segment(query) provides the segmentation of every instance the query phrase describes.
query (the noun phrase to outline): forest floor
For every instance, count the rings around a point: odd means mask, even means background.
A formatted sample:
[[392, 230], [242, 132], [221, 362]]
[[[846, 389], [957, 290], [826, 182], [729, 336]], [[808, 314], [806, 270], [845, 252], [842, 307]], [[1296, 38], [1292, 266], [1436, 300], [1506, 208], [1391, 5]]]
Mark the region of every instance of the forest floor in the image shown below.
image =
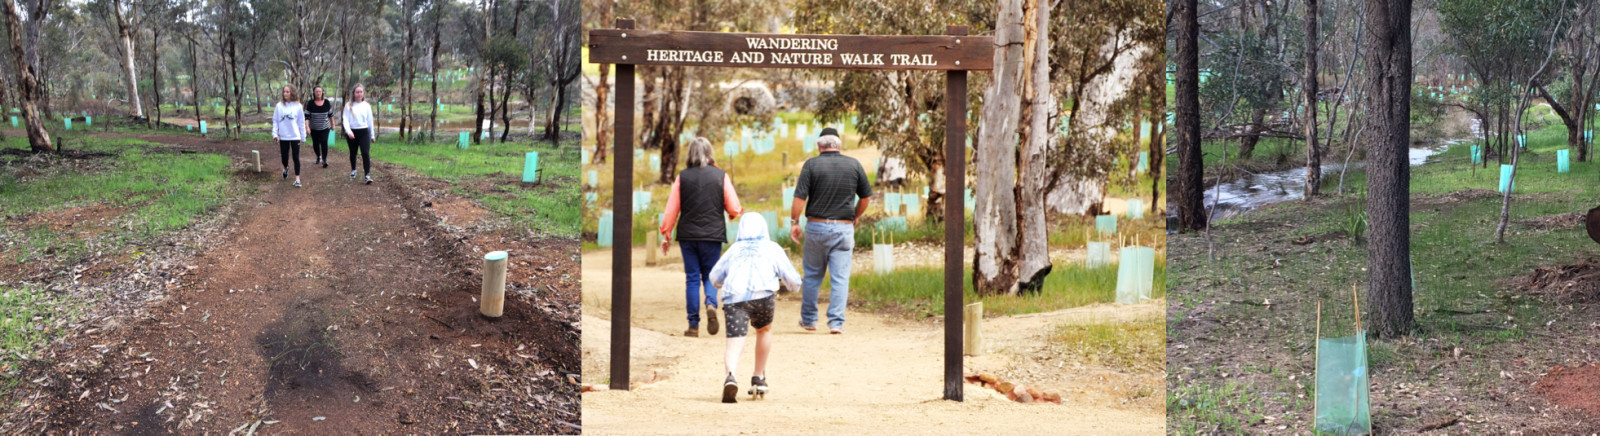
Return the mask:
[[[1135, 370], [1075, 359], [1080, 343], [1058, 339], [1064, 332], [1096, 326], [1115, 331], [1148, 325], [1159, 336], [1163, 300], [1131, 306], [1098, 304], [1057, 311], [1013, 316], [985, 316], [983, 354], [965, 357], [965, 369], [972, 377], [981, 374], [1061, 397], [1062, 402], [1019, 403], [977, 383], [964, 384], [965, 402], [942, 401], [942, 318], [912, 319], [851, 307], [844, 336], [804, 331], [796, 326], [799, 297], [792, 293], [780, 295], [774, 325], [774, 348], [767, 373], [773, 390], [762, 400], [753, 400], [741, 390], [738, 404], [720, 404], [725, 338], [718, 336], [685, 337], [682, 263], [670, 261], [654, 268], [643, 265], [643, 252], [635, 252], [630, 391], [604, 391], [609, 381], [610, 251], [590, 251], [584, 255], [584, 318], [588, 328], [583, 342], [585, 385], [601, 389], [583, 394], [585, 430], [597, 434], [723, 434], [821, 432], [830, 433], [940, 433], [956, 425], [970, 433], [1012, 432], [1049, 434], [1065, 427], [1096, 434], [1146, 434], [1163, 432], [1165, 408], [1160, 399], [1164, 377], [1159, 338], [1148, 341], [1157, 363]], [[746, 389], [753, 366], [753, 343], [746, 343], [738, 380]]]
[[[187, 134], [114, 134], [156, 143], [169, 152], [226, 155], [231, 198], [190, 228], [152, 240], [132, 241], [132, 253], [96, 253], [73, 259], [5, 265], [6, 277], [73, 295], [86, 293], [86, 316], [59, 326], [58, 338], [32, 358], [5, 370], [11, 383], [2, 432], [156, 433], [252, 431], [278, 433], [578, 433], [579, 316], [577, 239], [516, 226], [494, 225], [499, 220], [443, 180], [427, 178], [387, 162], [375, 146], [374, 185], [349, 180], [347, 162], [335, 148], [331, 168], [312, 167], [309, 147], [302, 148], [303, 189], [278, 176], [277, 151], [263, 141], [224, 141]], [[477, 315], [482, 254], [493, 249], [511, 252], [505, 315], [494, 322]], [[263, 172], [255, 172], [252, 149], [261, 149]], [[84, 220], [80, 212], [61, 218]]]
[[[1410, 210], [1417, 330], [1408, 336], [1369, 341], [1371, 412], [1376, 433], [1505, 434], [1589, 434], [1600, 430], [1600, 411], [1594, 394], [1600, 386], [1600, 287], [1593, 285], [1600, 248], [1584, 234], [1582, 215], [1600, 194], [1593, 181], [1600, 169], [1594, 162], [1573, 162], [1571, 173], [1557, 173], [1555, 150], [1566, 148], [1565, 133], [1558, 125], [1532, 131], [1518, 170], [1505, 243], [1494, 243], [1501, 204], [1495, 158], [1490, 156], [1487, 170], [1470, 162], [1467, 144], [1453, 147], [1412, 169]], [[1356, 236], [1364, 231], [1360, 194], [1268, 206], [1213, 225], [1209, 233], [1180, 233], [1167, 238], [1172, 277], [1167, 317], [1169, 430], [1180, 434], [1311, 433], [1316, 383], [1316, 339], [1349, 336], [1357, 331], [1351, 288], [1365, 305], [1366, 247]], [[1356, 194], [1365, 190], [1365, 173], [1352, 170], [1349, 185]]]

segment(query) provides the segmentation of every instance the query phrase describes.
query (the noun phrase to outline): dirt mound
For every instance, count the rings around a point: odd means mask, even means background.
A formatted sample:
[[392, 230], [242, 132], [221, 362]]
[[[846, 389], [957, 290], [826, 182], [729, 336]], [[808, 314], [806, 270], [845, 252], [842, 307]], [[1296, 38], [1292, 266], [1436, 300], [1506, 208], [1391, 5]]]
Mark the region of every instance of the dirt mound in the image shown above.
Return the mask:
[[1517, 220], [1518, 224], [1530, 230], [1552, 230], [1574, 228], [1584, 225], [1585, 221], [1585, 214], [1581, 212], [1573, 212], [1571, 213], [1555, 214]]
[[1531, 274], [1513, 280], [1513, 289], [1526, 293], [1584, 300], [1600, 300], [1600, 260], [1588, 259], [1571, 265], [1537, 267]]
[[1417, 196], [1412, 199], [1413, 206], [1434, 205], [1442, 205], [1496, 197], [1501, 195], [1495, 191], [1479, 189], [1470, 189], [1468, 190], [1455, 191], [1447, 194], [1427, 196]]
[[1600, 391], [1600, 364], [1592, 364], [1575, 368], [1555, 367], [1536, 384], [1535, 391], [1551, 399], [1551, 401], [1563, 407], [1579, 409], [1600, 417], [1600, 395], [1594, 394]]

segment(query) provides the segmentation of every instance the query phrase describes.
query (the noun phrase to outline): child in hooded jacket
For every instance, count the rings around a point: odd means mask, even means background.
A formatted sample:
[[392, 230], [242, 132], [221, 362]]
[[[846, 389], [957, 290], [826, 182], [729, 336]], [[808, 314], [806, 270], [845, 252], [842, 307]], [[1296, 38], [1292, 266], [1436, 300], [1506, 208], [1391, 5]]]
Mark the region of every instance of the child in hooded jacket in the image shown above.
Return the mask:
[[727, 344], [725, 356], [726, 377], [722, 402], [735, 404], [738, 387], [735, 376], [748, 328], [755, 327], [756, 333], [755, 368], [752, 376], [750, 394], [754, 397], [763, 397], [768, 390], [765, 374], [765, 367], [772, 343], [771, 327], [775, 309], [775, 295], [781, 283], [792, 289], [799, 289], [801, 276], [792, 265], [789, 257], [783, 248], [769, 239], [767, 220], [760, 214], [751, 213], [741, 216], [736, 240], [721, 257], [711, 272], [711, 281], [721, 290], [722, 304], [726, 317], [726, 329]]

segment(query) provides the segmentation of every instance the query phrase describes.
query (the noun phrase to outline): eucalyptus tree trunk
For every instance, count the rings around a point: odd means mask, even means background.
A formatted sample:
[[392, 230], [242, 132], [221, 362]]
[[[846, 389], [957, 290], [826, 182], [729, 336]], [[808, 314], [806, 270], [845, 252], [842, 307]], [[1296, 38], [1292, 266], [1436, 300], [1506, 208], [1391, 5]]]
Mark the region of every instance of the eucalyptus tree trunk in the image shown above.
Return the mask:
[[1174, 4], [1176, 10], [1172, 12], [1177, 35], [1174, 50], [1176, 54], [1175, 93], [1176, 102], [1175, 129], [1179, 158], [1177, 221], [1182, 230], [1201, 230], [1207, 225], [1203, 202], [1203, 171], [1200, 138], [1200, 120], [1198, 94], [1198, 41], [1197, 0], [1178, 0]]
[[1318, 143], [1318, 127], [1317, 122], [1319, 85], [1318, 80], [1318, 4], [1317, 0], [1305, 0], [1306, 8], [1305, 32], [1306, 44], [1305, 53], [1304, 92], [1306, 107], [1305, 138], [1307, 161], [1304, 195], [1303, 200], [1310, 202], [1320, 193], [1321, 175], [1321, 158]]
[[121, 59], [124, 70], [129, 101], [132, 105], [135, 116], [140, 117], [144, 116], [140, 95], [137, 84], [137, 75], [135, 66], [134, 47], [131, 34], [132, 30], [124, 14], [122, 0], [113, 0], [111, 4], [118, 28], [119, 40], [119, 45], [122, 50]]
[[1022, 0], [997, 0], [996, 17], [994, 65], [991, 82], [985, 93], [974, 163], [978, 174], [974, 186], [975, 203], [973, 223], [975, 241], [973, 287], [981, 295], [1012, 293], [1016, 291], [1018, 255], [1016, 211], [1016, 141], [1024, 81], [1032, 79], [1025, 72], [1024, 59], [1031, 57], [1024, 47], [1026, 38]]
[[4, 0], [4, 6], [7, 22], [6, 31], [14, 61], [17, 66], [18, 79], [24, 116], [28, 122], [26, 128], [31, 152], [50, 152], [55, 151], [49, 135], [45, 128], [37, 106], [37, 98], [40, 93], [39, 83], [33, 72], [32, 67], [26, 62], [23, 43], [19, 33], [22, 27], [19, 21], [19, 12], [14, 0]]
[[1031, 293], [1040, 291], [1052, 267], [1048, 254], [1048, 239], [1046, 217], [1045, 196], [1027, 194], [1046, 191], [1046, 153], [1053, 148], [1056, 135], [1054, 111], [1057, 106], [1050, 80], [1049, 0], [1028, 0], [1025, 6], [1025, 55], [1023, 69], [1028, 82], [1023, 91], [1025, 102], [1021, 118], [1027, 122], [1022, 141], [1018, 174], [1017, 217], [1019, 241], [1017, 283], [1015, 287], [1020, 292]]
[[1365, 0], [1368, 19], [1373, 23], [1364, 40], [1367, 75], [1366, 113], [1369, 126], [1374, 132], [1367, 163], [1368, 190], [1365, 208], [1368, 219], [1367, 262], [1369, 330], [1379, 337], [1394, 337], [1409, 334], [1415, 327], [1409, 255], [1409, 107], [1412, 80], [1411, 0]]

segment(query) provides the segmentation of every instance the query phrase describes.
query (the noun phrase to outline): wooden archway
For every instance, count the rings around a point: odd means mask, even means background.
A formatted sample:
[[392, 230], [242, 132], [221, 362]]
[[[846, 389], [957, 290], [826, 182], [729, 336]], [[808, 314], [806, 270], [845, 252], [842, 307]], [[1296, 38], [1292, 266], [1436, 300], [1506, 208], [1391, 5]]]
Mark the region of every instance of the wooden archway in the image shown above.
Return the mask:
[[590, 62], [616, 66], [614, 133], [613, 230], [612, 285], [610, 389], [629, 390], [631, 294], [632, 201], [634, 137], [635, 65], [872, 70], [930, 70], [946, 72], [945, 192], [949, 193], [945, 202], [944, 353], [944, 399], [963, 400], [963, 238], [965, 199], [965, 150], [968, 71], [992, 71], [994, 47], [992, 36], [967, 36], [967, 26], [948, 26], [946, 35], [926, 36], [813, 35], [636, 30], [633, 20], [618, 20], [616, 29], [590, 29]]

